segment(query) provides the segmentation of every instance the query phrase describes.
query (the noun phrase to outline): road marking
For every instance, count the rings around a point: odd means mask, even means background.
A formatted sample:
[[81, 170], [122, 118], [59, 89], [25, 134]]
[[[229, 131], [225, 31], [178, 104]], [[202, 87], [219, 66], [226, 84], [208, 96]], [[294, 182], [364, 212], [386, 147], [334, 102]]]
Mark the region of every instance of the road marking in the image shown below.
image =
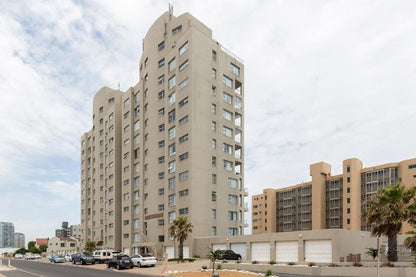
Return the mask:
[[43, 277], [45, 276], [33, 273], [20, 269], [16, 268], [17, 271], [19, 271], [32, 275], [39, 277]]
[[168, 265], [166, 265], [163, 270], [162, 269], [161, 275], [163, 275], [167, 269]]

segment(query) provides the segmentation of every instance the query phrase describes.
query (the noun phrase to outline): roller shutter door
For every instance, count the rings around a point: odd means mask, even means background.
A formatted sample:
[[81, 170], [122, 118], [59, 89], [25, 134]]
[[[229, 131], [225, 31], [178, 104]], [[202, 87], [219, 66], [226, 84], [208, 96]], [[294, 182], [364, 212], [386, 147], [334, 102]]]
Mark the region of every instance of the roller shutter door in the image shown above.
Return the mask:
[[174, 255], [174, 248], [173, 246], [169, 246], [165, 248], [165, 254], [167, 254], [167, 257], [168, 259], [175, 258]]
[[305, 261], [308, 262], [331, 263], [332, 261], [332, 241], [330, 240], [309, 240], [305, 241]]
[[212, 247], [214, 251], [217, 250], [227, 250], [226, 245], [227, 244], [213, 244]]
[[184, 246], [183, 249], [183, 258], [189, 258], [189, 246]]
[[246, 243], [232, 243], [231, 246], [231, 250], [232, 250], [236, 253], [241, 255], [242, 260], [246, 260], [246, 249], [247, 251]]
[[298, 241], [287, 241], [283, 242], [276, 242], [276, 261], [279, 262], [298, 262]]
[[270, 261], [270, 243], [268, 242], [260, 242], [256, 243], [252, 243], [251, 246], [251, 260], [254, 261]]

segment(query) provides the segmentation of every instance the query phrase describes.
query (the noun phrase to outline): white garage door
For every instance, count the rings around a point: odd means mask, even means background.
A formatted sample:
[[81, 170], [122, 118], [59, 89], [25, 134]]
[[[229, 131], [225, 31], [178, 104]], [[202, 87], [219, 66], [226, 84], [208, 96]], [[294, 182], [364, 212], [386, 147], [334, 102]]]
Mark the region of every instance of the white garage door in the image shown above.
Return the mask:
[[268, 242], [260, 242], [256, 243], [252, 243], [251, 246], [251, 260], [254, 261], [270, 261], [270, 243]]
[[212, 248], [214, 251], [217, 250], [227, 250], [226, 245], [227, 244], [214, 244], [213, 243]]
[[174, 248], [173, 246], [169, 246], [165, 248], [165, 254], [167, 254], [167, 258], [170, 259], [175, 258], [174, 255]]
[[308, 262], [312, 262], [331, 263], [332, 261], [332, 244], [331, 240], [308, 240], [306, 241], [305, 242], [305, 261]]
[[298, 242], [296, 241], [285, 241], [283, 242], [276, 242], [276, 261], [279, 262], [298, 262]]
[[242, 260], [246, 260], [246, 252], [247, 246], [246, 248], [246, 243], [232, 243], [231, 246], [231, 250], [232, 250], [236, 253], [241, 255]]
[[183, 249], [183, 258], [189, 258], [189, 246], [184, 246]]

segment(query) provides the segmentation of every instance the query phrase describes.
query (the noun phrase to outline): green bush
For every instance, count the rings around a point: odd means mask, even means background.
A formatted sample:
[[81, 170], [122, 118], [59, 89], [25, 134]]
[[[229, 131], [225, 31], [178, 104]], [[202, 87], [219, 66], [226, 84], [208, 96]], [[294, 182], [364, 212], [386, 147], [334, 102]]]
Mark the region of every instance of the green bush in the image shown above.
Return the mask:
[[265, 274], [265, 276], [268, 276], [266, 277], [271, 276], [273, 275], [273, 274], [271, 269], [268, 269]]
[[394, 263], [388, 261], [386, 262], [385, 262], [381, 265], [384, 267], [394, 267], [395, 266]]
[[297, 263], [293, 262], [288, 262], [287, 265], [295, 265]]
[[193, 258], [188, 258], [182, 259], [176, 258], [175, 258], [168, 259], [168, 262], [181, 262], [179, 263], [188, 262], [193, 262], [196, 260]]
[[362, 267], [362, 263], [358, 262], [354, 262], [353, 265], [355, 267]]
[[252, 263], [253, 264], [258, 264], [258, 261], [253, 260]]
[[218, 264], [216, 269], [218, 270], [222, 270], [222, 265], [220, 264]]

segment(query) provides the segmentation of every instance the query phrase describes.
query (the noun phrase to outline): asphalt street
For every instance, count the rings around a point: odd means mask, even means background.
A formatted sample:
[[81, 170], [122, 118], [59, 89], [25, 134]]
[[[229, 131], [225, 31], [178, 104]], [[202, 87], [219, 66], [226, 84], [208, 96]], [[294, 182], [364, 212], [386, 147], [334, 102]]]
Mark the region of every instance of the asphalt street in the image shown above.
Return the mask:
[[[68, 266], [62, 265], [20, 260], [12, 260], [11, 265], [16, 268], [16, 270], [10, 271], [3, 271], [0, 273], [8, 277], [113, 277], [122, 276], [126, 277], [131, 276], [132, 273], [128, 273], [119, 272], [113, 269], [104, 270], [87, 268], [81, 265], [77, 266]], [[154, 275], [138, 274], [134, 274], [135, 276], [142, 277], [154, 277]], [[3, 264], [6, 265], [8, 261], [3, 259]]]

